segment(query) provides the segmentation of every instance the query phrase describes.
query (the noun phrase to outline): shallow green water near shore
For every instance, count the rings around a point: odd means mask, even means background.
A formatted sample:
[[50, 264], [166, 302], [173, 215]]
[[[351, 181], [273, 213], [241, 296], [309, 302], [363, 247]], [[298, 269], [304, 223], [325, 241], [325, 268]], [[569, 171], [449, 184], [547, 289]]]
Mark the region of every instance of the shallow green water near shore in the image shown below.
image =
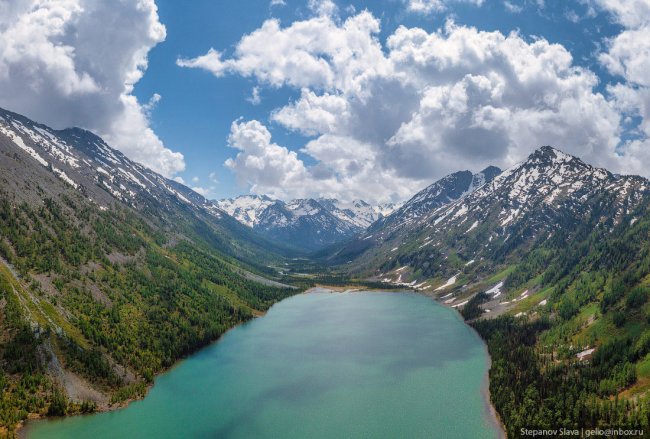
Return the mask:
[[490, 420], [482, 392], [488, 361], [486, 350], [477, 335], [452, 311], [423, 296], [409, 293], [318, 293], [296, 295], [276, 305], [264, 316], [230, 331], [217, 343], [197, 353], [157, 379], [155, 385], [144, 400], [132, 403], [128, 408], [114, 412], [29, 424], [27, 431], [29, 439], [80, 438], [344, 438], [361, 437], [384, 438], [497, 438], [497, 429]]

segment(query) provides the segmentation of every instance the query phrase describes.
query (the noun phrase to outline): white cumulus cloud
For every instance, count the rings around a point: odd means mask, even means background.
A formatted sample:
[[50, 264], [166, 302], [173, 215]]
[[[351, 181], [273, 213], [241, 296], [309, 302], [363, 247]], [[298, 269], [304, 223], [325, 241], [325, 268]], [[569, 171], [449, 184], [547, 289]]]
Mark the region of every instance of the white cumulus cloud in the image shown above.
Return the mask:
[[403, 196], [407, 196], [413, 188], [409, 180], [396, 177], [391, 170], [379, 169], [375, 166], [377, 161], [376, 152], [372, 145], [362, 143], [353, 138], [330, 135], [323, 135], [308, 143], [302, 151], [317, 160], [318, 164], [314, 166], [306, 166], [297, 153], [272, 142], [271, 134], [267, 127], [257, 120], [241, 121], [233, 122], [228, 142], [230, 146], [240, 151], [236, 157], [226, 160], [226, 166], [234, 171], [240, 182], [250, 187], [251, 192], [270, 195], [279, 198], [290, 198], [314, 196], [335, 197], [345, 200], [360, 198], [372, 200], [377, 199], [376, 188], [380, 186], [388, 189], [390, 193], [398, 193]]
[[445, 10], [449, 3], [464, 3], [473, 4], [477, 6], [481, 6], [485, 0], [406, 0], [407, 8], [410, 11], [417, 13], [428, 14]]
[[591, 0], [603, 9], [610, 12], [615, 16], [616, 20], [626, 27], [633, 28], [647, 25], [650, 18], [650, 2], [647, 0]]
[[622, 82], [612, 85], [608, 85], [608, 89], [618, 110], [627, 118], [634, 116], [640, 119], [638, 126], [633, 126], [631, 138], [618, 147], [627, 171], [648, 176], [648, 165], [650, 165], [650, 78], [647, 73], [650, 69], [650, 0], [596, 0], [600, 7], [611, 13], [613, 19], [625, 27], [621, 33], [608, 41], [607, 49], [600, 56], [600, 60], [605, 67]]
[[148, 104], [140, 104], [132, 93], [134, 85], [141, 79], [147, 67], [147, 56], [150, 49], [165, 39], [165, 27], [160, 23], [154, 0], [125, 0], [117, 2], [105, 2], [90, 0], [0, 0], [0, 105], [58, 128], [77, 126], [92, 130], [133, 159], [169, 176], [185, 168], [183, 156], [167, 148], [150, 127], [149, 113], [160, 97], [156, 94]]
[[226, 160], [226, 166], [234, 171], [240, 182], [251, 186], [254, 192], [266, 193], [279, 197], [284, 197], [290, 192], [301, 191], [300, 187], [307, 176], [307, 172], [303, 162], [298, 158], [297, 153], [271, 142], [271, 134], [267, 128], [257, 120], [251, 121], [239, 121], [233, 122], [228, 142], [231, 147], [240, 151], [235, 158]]
[[309, 0], [308, 7], [315, 13], [319, 15], [323, 15], [330, 16], [334, 15], [338, 11], [338, 7], [334, 1], [330, 0]]
[[180, 59], [176, 62], [180, 66], [206, 69], [218, 77], [228, 73], [236, 73], [246, 77], [255, 77], [261, 82], [276, 87], [287, 85], [300, 88], [309, 87], [347, 89], [361, 86], [358, 82], [366, 75], [372, 74], [372, 69], [380, 69], [383, 58], [381, 46], [374, 36], [380, 29], [380, 22], [368, 12], [363, 12], [338, 25], [330, 16], [319, 16], [306, 21], [298, 21], [286, 28], [282, 28], [279, 19], [266, 20], [261, 27], [250, 34], [243, 37], [237, 45], [234, 57], [224, 60], [221, 52], [211, 49], [205, 54], [192, 59]]
[[[331, 194], [344, 199], [363, 198], [378, 202], [403, 198], [437, 178], [454, 171], [469, 168], [476, 170], [488, 165], [510, 166], [543, 144], [551, 144], [620, 173], [631, 170], [629, 163], [646, 157], [631, 147], [620, 154], [621, 115], [622, 99], [617, 103], [597, 91], [598, 77], [588, 69], [576, 66], [568, 49], [539, 38], [526, 38], [517, 33], [487, 32], [449, 22], [433, 32], [401, 26], [384, 40], [379, 37], [381, 21], [365, 10], [343, 21], [323, 14], [282, 26], [278, 20], [268, 20], [258, 29], [242, 37], [231, 55], [212, 50], [198, 58], [179, 60], [179, 65], [206, 69], [216, 75], [235, 74], [256, 79], [258, 86], [287, 87], [301, 91], [298, 98], [270, 112], [270, 121], [308, 137], [301, 152], [311, 159], [302, 161], [295, 152], [272, 142], [269, 130], [258, 122], [235, 122], [229, 143], [242, 151], [226, 163], [243, 183], [249, 184], [254, 192], [265, 192], [284, 197]], [[255, 142], [238, 140], [242, 129], [255, 131]], [[616, 62], [624, 63], [625, 57], [616, 55]]]

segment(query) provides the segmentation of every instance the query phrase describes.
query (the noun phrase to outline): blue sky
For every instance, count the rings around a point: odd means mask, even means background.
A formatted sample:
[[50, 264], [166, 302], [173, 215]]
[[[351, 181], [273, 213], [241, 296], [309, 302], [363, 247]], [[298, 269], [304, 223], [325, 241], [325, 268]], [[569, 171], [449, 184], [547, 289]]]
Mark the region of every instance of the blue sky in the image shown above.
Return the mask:
[[[237, 184], [232, 172], [222, 165], [236, 151], [226, 146], [231, 123], [240, 117], [268, 121], [270, 112], [300, 95], [295, 89], [266, 87], [260, 91], [261, 102], [255, 106], [249, 101], [256, 83], [254, 79], [233, 75], [217, 78], [205, 71], [181, 69], [176, 64], [176, 58], [199, 56], [212, 47], [229, 53], [242, 36], [260, 27], [268, 18], [278, 18], [283, 25], [309, 17], [311, 13], [305, 1], [288, 1], [285, 6], [270, 6], [269, 0], [252, 0], [245, 2], [233, 0], [180, 2], [169, 0], [158, 0], [160, 21], [167, 27], [167, 38], [150, 52], [147, 72], [134, 91], [141, 101], [146, 102], [154, 92], [163, 96], [152, 115], [153, 128], [167, 146], [184, 154], [187, 168], [181, 175], [187, 183], [198, 177], [195, 185], [212, 188], [210, 195], [219, 198], [228, 197], [247, 192], [248, 188]], [[571, 52], [575, 63], [596, 71], [603, 80], [598, 88], [613, 80], [600, 65], [595, 56], [602, 47], [603, 39], [616, 35], [622, 29], [608, 14], [600, 12], [593, 16], [589, 16], [588, 5], [577, 2], [549, 2], [541, 7], [536, 1], [523, 4], [520, 12], [510, 12], [502, 1], [488, 1], [480, 7], [472, 4], [452, 4], [446, 10], [426, 15], [407, 11], [403, 3], [396, 0], [337, 2], [342, 16], [351, 15], [350, 6], [356, 11], [367, 9], [381, 19], [382, 31], [379, 38], [383, 40], [399, 26], [420, 27], [428, 31], [440, 28], [449, 17], [458, 24], [476, 27], [481, 30], [498, 30], [505, 34], [516, 31], [529, 40], [540, 37], [561, 44]], [[298, 150], [308, 138], [270, 123], [269, 128], [275, 140], [293, 150]], [[309, 162], [310, 158], [301, 153], [300, 157]], [[217, 181], [210, 178], [211, 173]]]
[[187, 2], [167, 0], [124, 0], [118, 3], [87, 0], [69, 0], [0, 2], [0, 105], [57, 128], [80, 126], [94, 131], [130, 157], [215, 199], [253, 192], [283, 198], [328, 196], [348, 201], [359, 197], [372, 202], [401, 201], [443, 175], [462, 169], [479, 170], [488, 165], [512, 166], [542, 144], [550, 144], [615, 172], [647, 175], [650, 163], [650, 0], [509, 0], [390, 0], [376, 1], [304, 0], [194, 0]]

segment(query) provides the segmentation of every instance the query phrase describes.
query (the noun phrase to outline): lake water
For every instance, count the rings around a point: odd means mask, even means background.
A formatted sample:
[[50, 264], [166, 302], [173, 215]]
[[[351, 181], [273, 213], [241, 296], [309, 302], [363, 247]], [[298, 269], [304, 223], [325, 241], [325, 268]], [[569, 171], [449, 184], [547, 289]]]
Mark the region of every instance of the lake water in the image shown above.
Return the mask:
[[146, 398], [118, 411], [29, 424], [27, 432], [29, 438], [283, 438], [496, 438], [498, 429], [490, 419], [482, 391], [489, 362], [485, 348], [478, 336], [464, 324], [456, 313], [423, 296], [410, 293], [338, 293], [316, 292], [293, 297], [276, 304], [265, 316], [231, 330], [218, 342], [197, 353], [158, 378]]

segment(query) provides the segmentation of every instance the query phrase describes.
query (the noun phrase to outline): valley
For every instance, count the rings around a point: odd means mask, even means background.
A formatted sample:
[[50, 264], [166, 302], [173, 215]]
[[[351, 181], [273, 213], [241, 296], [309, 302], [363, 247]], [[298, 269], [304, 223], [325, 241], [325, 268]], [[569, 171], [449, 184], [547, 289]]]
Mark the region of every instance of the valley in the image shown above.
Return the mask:
[[231, 328], [264, 314], [276, 303], [318, 285], [343, 286], [347, 289], [411, 290], [430, 297], [461, 314], [486, 342], [492, 359], [490, 374], [490, 397], [510, 437], [517, 437], [522, 427], [561, 426], [569, 429], [587, 427], [649, 428], [650, 412], [650, 183], [646, 178], [613, 174], [549, 146], [539, 147], [523, 162], [503, 171], [493, 166], [478, 172], [460, 171], [438, 180], [401, 205], [373, 206], [359, 200], [347, 204], [333, 199], [299, 199], [287, 202], [256, 194], [217, 202], [209, 199], [126, 158], [92, 133], [78, 129], [54, 130], [17, 114], [0, 109], [0, 389], [0, 429], [9, 437], [27, 419], [111, 410], [144, 396], [157, 375], [214, 341]]

